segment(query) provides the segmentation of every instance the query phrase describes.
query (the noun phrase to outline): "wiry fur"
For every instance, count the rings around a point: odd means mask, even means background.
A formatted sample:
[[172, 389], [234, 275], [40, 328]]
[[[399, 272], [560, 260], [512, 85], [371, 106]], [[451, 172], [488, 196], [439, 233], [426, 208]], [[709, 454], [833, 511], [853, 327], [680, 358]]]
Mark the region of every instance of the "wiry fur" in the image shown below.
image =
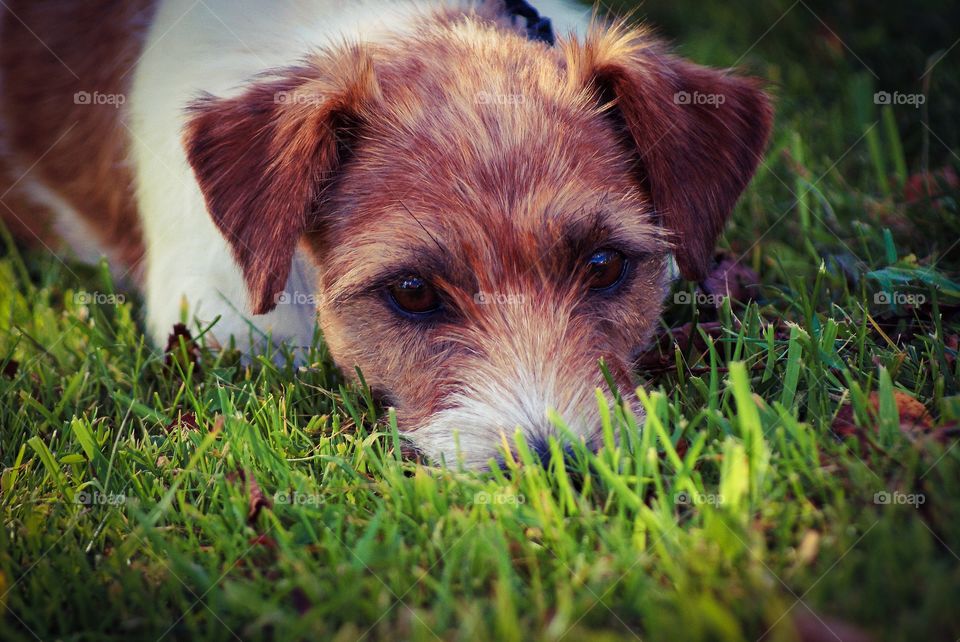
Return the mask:
[[[272, 6], [264, 24], [249, 19], [250, 0], [239, 1], [222, 17], [196, 17], [173, 31], [186, 0], [161, 2], [156, 19], [171, 35], [152, 29], [136, 73], [130, 112], [139, 209], [147, 248], [146, 290], [152, 332], [159, 337], [174, 319], [182, 293], [195, 311], [225, 313], [217, 334], [242, 333], [245, 315], [277, 336], [307, 343], [316, 312], [331, 353], [348, 374], [358, 365], [377, 396], [397, 408], [402, 431], [431, 458], [482, 467], [519, 425], [533, 441], [552, 434], [545, 410], [557, 409], [580, 438], [598, 443], [594, 390], [602, 384], [597, 362], [603, 359], [627, 400], [634, 402], [631, 357], [649, 338], [659, 315], [671, 252], [688, 278], [702, 275], [721, 227], [759, 160], [770, 126], [771, 110], [757, 83], [673, 58], [642, 29], [595, 25], [584, 36], [566, 35], [553, 48], [524, 38], [523, 28], [504, 17], [497, 1], [421, 7], [409, 2], [384, 5], [396, 22], [364, 21], [375, 9], [359, 5], [338, 12], [318, 1], [314, 8], [336, 23], [320, 30], [317, 16], [292, 3]], [[391, 281], [411, 273], [427, 278], [441, 294], [443, 313], [418, 322], [396, 313], [385, 292]], [[592, 252], [613, 246], [628, 258], [628, 273], [617, 292], [589, 292], [585, 264]], [[221, 44], [221, 59], [191, 58], [187, 68], [155, 50], [161, 43], [185, 55]], [[721, 104], [678, 103], [678, 91], [723, 96]]]

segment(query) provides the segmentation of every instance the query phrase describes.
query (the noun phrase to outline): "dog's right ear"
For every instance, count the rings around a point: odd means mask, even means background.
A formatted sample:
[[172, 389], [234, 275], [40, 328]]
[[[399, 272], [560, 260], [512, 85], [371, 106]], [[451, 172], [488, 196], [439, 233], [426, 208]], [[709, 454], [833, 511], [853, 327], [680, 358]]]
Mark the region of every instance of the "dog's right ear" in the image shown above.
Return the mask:
[[316, 210], [342, 163], [343, 142], [363, 119], [365, 110], [380, 95], [370, 56], [356, 45], [344, 51], [319, 55], [303, 66], [287, 70], [274, 79], [261, 81], [237, 97], [224, 99], [206, 96], [192, 105], [184, 137], [187, 155], [207, 204], [210, 215], [230, 245], [247, 284], [253, 314], [261, 314], [273, 309], [288, 277], [296, 245], [314, 220]]

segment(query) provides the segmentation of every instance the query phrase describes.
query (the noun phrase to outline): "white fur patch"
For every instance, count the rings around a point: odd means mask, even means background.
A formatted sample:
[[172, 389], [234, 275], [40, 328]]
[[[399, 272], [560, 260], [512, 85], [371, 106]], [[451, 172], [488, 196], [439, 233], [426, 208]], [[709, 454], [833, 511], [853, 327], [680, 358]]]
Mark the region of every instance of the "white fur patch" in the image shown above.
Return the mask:
[[558, 411], [575, 438], [580, 438], [592, 444], [598, 434], [597, 414], [597, 404], [593, 388], [587, 384], [579, 386], [572, 394], [568, 388], [560, 395], [562, 383], [558, 381], [555, 368], [544, 367], [539, 377], [525, 370], [504, 374], [496, 380], [489, 379], [450, 399], [451, 407], [435, 414], [428, 423], [407, 436], [433, 461], [445, 460], [448, 466], [461, 463], [468, 468], [478, 468], [486, 465], [490, 459], [502, 454], [503, 436], [513, 449], [514, 434], [519, 428], [527, 441], [555, 436], [561, 442], [569, 437], [559, 433], [547, 418], [548, 409]]

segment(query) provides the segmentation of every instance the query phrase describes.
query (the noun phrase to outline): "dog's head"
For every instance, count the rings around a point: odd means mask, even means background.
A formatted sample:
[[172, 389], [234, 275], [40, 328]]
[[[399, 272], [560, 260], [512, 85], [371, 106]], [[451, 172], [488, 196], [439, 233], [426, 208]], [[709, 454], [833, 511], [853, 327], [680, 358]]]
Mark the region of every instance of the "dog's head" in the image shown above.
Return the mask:
[[686, 279], [701, 278], [725, 221], [757, 165], [770, 128], [771, 108], [756, 82], [673, 58], [643, 31], [618, 26], [593, 29], [584, 40], [567, 39], [550, 48], [475, 17], [435, 22], [398, 40], [378, 46], [344, 46], [256, 84], [240, 97], [197, 103], [186, 134], [188, 153], [212, 216], [231, 244], [248, 283], [254, 314], [271, 310], [284, 287], [296, 246], [301, 243], [316, 260], [319, 321], [332, 354], [347, 373], [359, 366], [372, 390], [396, 408], [402, 431], [429, 457], [476, 466], [486, 464], [518, 426], [537, 450], [552, 431], [545, 411], [558, 410], [573, 432], [594, 445], [598, 431], [595, 389], [604, 386], [598, 363], [602, 358], [626, 399], [634, 401], [631, 360], [651, 335], [660, 312], [671, 253]]

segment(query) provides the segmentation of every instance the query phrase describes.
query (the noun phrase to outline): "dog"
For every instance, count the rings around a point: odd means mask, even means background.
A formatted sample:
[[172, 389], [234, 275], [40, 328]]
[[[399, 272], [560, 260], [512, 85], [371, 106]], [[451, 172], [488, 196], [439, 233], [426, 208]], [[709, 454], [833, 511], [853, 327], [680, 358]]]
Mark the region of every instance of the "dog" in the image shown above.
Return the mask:
[[430, 460], [478, 469], [500, 455], [503, 441], [519, 427], [534, 451], [545, 456], [553, 430], [548, 408], [562, 416], [573, 436], [599, 447], [596, 388], [606, 389], [599, 360], [639, 415], [632, 362], [653, 333], [675, 266], [686, 279], [702, 279], [726, 220], [761, 159], [771, 126], [772, 108], [761, 81], [696, 65], [673, 55], [644, 28], [599, 21], [558, 2], [372, 0], [368, 2], [217, 0], [5, 0], [0, 41], [1, 212], [13, 231], [80, 259], [108, 256], [116, 272], [145, 293], [147, 331], [157, 345], [183, 316], [214, 324], [216, 341], [263, 336], [308, 346], [318, 323], [332, 356], [346, 374], [359, 367], [375, 396], [396, 409], [402, 435]]

